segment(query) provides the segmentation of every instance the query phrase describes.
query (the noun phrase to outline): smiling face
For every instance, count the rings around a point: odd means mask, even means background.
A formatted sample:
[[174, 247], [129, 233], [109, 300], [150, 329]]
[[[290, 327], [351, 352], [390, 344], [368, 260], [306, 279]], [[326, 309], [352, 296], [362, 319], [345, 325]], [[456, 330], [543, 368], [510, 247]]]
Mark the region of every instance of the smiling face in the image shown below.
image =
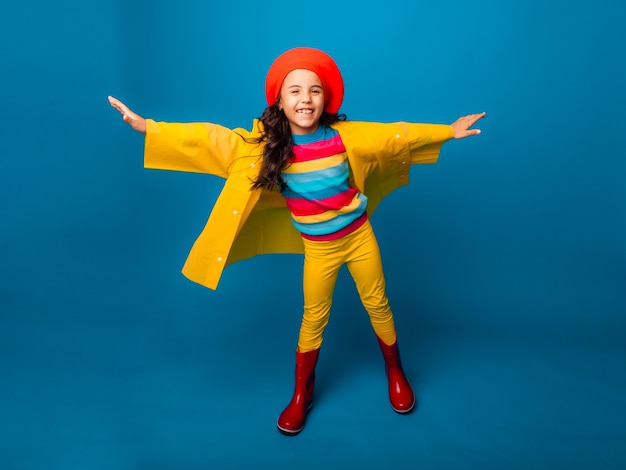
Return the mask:
[[317, 130], [319, 124], [319, 120], [324, 110], [324, 92], [322, 83], [317, 74], [311, 71], [303, 69], [297, 69], [290, 72], [284, 79], [280, 94], [280, 102], [279, 106], [284, 112], [289, 122], [292, 134], [309, 134]]

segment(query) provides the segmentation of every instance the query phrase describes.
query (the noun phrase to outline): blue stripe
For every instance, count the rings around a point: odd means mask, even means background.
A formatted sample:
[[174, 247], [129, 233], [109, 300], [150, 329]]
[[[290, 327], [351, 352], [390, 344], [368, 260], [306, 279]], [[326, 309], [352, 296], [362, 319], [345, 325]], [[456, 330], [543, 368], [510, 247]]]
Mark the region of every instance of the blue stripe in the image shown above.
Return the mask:
[[320, 125], [316, 131], [310, 134], [301, 135], [293, 134], [292, 135], [295, 145], [305, 145], [309, 143], [313, 143], [325, 140], [329, 140], [339, 132], [329, 127], [322, 125]]
[[285, 198], [294, 199], [301, 198], [314, 201], [321, 201], [337, 195], [341, 193], [349, 191], [349, 187], [348, 180], [340, 185], [330, 188], [324, 188], [317, 191], [300, 193], [297, 193], [287, 188], [282, 191], [282, 193]]
[[282, 173], [283, 179], [292, 190], [298, 192], [315, 192], [330, 187], [340, 185], [349, 179], [349, 168], [346, 161], [340, 164], [329, 168], [303, 173]]

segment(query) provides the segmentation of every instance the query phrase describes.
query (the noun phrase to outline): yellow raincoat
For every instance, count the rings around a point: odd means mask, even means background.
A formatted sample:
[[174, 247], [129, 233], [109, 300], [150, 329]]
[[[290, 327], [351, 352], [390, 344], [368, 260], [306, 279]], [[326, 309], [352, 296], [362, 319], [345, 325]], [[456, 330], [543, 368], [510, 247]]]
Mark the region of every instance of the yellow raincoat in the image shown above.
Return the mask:
[[[239, 128], [233, 130], [212, 123], [165, 123], [147, 120], [144, 159], [145, 168], [205, 173], [225, 178], [225, 183], [206, 224], [193, 246], [182, 271], [190, 280], [212, 289], [216, 289], [224, 268], [232, 263], [261, 254], [280, 253], [303, 253], [303, 245], [300, 233], [292, 225], [290, 212], [278, 190], [251, 190], [251, 182], [256, 179], [262, 159], [262, 144], [253, 144], [243, 140], [258, 137], [261, 123], [255, 120], [251, 131]], [[347, 121], [341, 121], [331, 126], [339, 132], [346, 149], [354, 185], [369, 198], [368, 213], [372, 213], [383, 198], [395, 189], [409, 182], [410, 164], [436, 163], [442, 144], [453, 137], [453, 129], [449, 125], [398, 123], [391, 124]]]

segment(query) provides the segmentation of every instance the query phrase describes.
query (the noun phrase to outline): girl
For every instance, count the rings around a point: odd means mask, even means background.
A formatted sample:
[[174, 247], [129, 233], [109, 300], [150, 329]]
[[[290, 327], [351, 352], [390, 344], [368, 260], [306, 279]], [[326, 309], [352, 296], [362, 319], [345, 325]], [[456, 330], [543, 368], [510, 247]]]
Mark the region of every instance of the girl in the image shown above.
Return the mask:
[[322, 51], [310, 48], [295, 48], [284, 53], [272, 63], [266, 78], [266, 97], [268, 106], [249, 131], [242, 129], [231, 130], [211, 123], [160, 123], [140, 117], [117, 99], [109, 97], [110, 103], [133, 129], [145, 134], [144, 167], [207, 173], [225, 178], [225, 184], [206, 225], [193, 247], [183, 268], [183, 273], [192, 280], [212, 289], [216, 288], [224, 268], [235, 261], [266, 253], [304, 253], [304, 310], [296, 352], [295, 388], [292, 400], [278, 418], [277, 428], [286, 435], [295, 435], [303, 429], [306, 415], [312, 404], [315, 371], [324, 329], [328, 322], [334, 287], [340, 267], [346, 264], [354, 280], [362, 302], [369, 316], [384, 358], [391, 406], [397, 413], [409, 413], [415, 408], [415, 395], [402, 369], [393, 316], [387, 298], [379, 248], [369, 220], [370, 215], [385, 196], [398, 187], [407, 184], [411, 163], [436, 163], [442, 143], [452, 138], [458, 139], [479, 134], [479, 130], [471, 128], [485, 113], [463, 116], [450, 125], [396, 123], [392, 124], [353, 122], [338, 114], [344, 93], [342, 76], [333, 59]]

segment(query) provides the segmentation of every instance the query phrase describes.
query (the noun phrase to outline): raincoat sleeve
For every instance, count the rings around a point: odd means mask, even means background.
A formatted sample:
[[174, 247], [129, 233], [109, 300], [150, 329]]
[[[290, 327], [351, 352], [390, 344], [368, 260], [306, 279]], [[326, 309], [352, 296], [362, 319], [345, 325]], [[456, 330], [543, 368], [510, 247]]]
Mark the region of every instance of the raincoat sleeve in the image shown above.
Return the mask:
[[250, 132], [242, 129], [232, 130], [217, 124], [207, 123], [173, 123], [157, 122], [148, 118], [144, 148], [144, 164], [145, 168], [168, 170], [204, 173], [227, 178], [232, 169], [233, 164], [238, 157], [249, 156], [255, 151], [255, 146], [260, 150], [260, 146], [245, 141], [244, 137], [253, 137]]
[[377, 123], [344, 121], [333, 125], [339, 132], [345, 145], [354, 179], [354, 183], [368, 198], [368, 213], [372, 214], [382, 200], [394, 190], [409, 183], [409, 172], [413, 164], [431, 164], [437, 162], [442, 145], [453, 137], [453, 128], [448, 125], [398, 122], [394, 123]]

